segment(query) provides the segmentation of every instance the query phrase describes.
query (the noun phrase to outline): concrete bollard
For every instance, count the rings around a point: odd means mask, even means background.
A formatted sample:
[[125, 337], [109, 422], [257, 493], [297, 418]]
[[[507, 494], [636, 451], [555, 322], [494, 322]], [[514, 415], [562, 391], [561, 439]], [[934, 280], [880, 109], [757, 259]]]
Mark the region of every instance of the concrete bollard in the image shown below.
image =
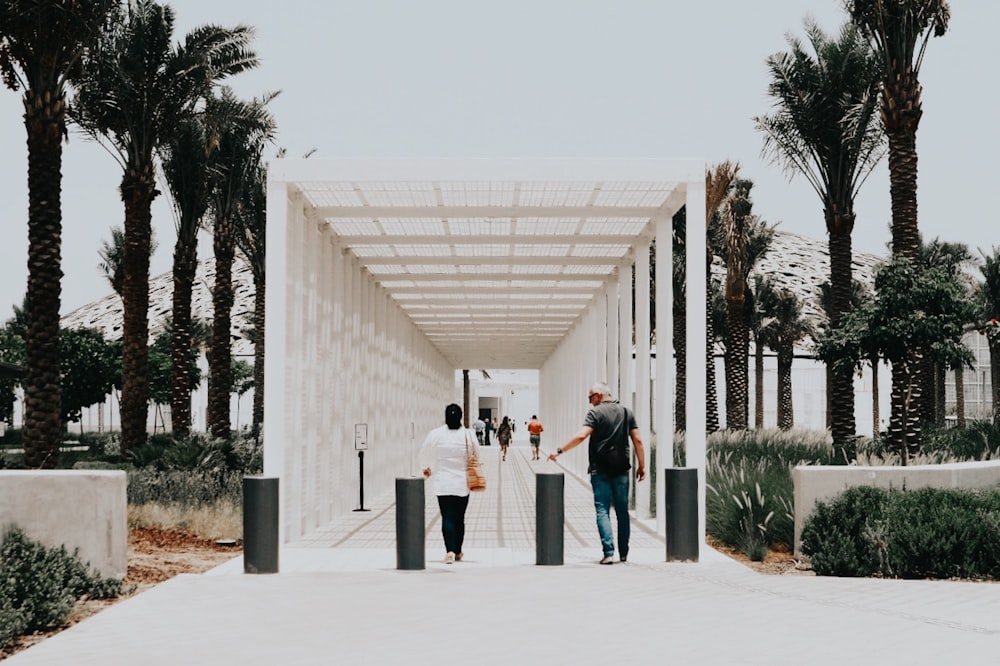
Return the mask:
[[396, 504], [396, 537], [397, 569], [404, 570], [425, 570], [425, 480], [421, 477], [395, 479]]
[[536, 565], [564, 565], [564, 524], [565, 520], [564, 501], [564, 473], [537, 473], [536, 478]]
[[279, 479], [272, 477], [253, 477], [245, 476], [243, 480], [243, 544], [244, 574], [255, 574], [278, 573], [278, 562], [279, 544], [278, 540], [279, 524]]
[[664, 475], [666, 546], [666, 561], [698, 561], [699, 555], [698, 516], [698, 481], [696, 468], [665, 468]]

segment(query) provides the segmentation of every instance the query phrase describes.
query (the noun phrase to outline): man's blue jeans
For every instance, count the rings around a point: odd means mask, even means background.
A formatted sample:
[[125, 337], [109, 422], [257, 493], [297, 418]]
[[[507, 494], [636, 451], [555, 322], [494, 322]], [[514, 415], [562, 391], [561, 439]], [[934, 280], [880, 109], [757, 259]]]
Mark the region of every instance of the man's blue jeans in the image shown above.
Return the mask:
[[590, 476], [594, 497], [597, 525], [601, 540], [604, 556], [612, 556], [614, 552], [614, 543], [610, 513], [613, 504], [618, 524], [618, 549], [620, 557], [627, 557], [629, 548], [630, 528], [630, 518], [628, 512], [629, 475], [609, 476], [595, 472]]

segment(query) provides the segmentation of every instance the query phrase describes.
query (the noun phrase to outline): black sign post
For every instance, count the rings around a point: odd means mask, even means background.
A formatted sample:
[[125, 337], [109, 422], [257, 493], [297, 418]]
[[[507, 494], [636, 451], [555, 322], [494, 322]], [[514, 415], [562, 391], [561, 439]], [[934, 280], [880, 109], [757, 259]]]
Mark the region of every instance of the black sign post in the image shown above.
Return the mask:
[[359, 508], [353, 511], [362, 512], [369, 510], [364, 508], [364, 453], [367, 448], [367, 424], [355, 424], [355, 448], [358, 452], [359, 464]]

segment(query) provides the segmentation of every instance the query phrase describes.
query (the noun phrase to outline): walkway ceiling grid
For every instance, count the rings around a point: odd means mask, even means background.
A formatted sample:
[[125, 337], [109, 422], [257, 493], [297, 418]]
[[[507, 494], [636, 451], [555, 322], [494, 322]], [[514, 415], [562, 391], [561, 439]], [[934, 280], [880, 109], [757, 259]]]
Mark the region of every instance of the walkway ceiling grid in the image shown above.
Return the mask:
[[327, 226], [344, 252], [352, 255], [456, 368], [539, 368], [621, 268], [631, 266], [635, 248], [652, 240], [656, 219], [669, 219], [684, 204], [687, 181], [704, 176], [702, 162], [690, 160], [275, 160], [269, 179], [284, 181], [303, 196], [306, 218]]

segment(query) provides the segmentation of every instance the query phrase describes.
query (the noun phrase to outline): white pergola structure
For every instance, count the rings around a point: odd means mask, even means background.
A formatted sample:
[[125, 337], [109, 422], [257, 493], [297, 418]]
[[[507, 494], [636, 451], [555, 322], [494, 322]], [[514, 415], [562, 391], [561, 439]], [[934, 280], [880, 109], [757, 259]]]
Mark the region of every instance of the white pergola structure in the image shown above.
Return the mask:
[[[671, 248], [672, 216], [687, 205], [687, 236], [697, 248], [705, 232], [705, 169], [703, 161], [650, 159], [578, 160], [521, 159], [347, 160], [277, 159], [268, 173], [265, 423], [264, 474], [280, 479], [281, 542], [293, 542], [360, 504], [356, 431], [367, 431], [363, 486], [370, 496], [392, 490], [394, 478], [416, 474], [414, 455], [428, 430], [442, 424], [444, 405], [455, 400], [455, 369], [539, 369], [539, 413], [552, 449], [579, 431], [587, 408], [586, 391], [594, 381], [607, 381], [620, 400], [634, 410], [647, 447], [653, 433], [673, 433], [671, 251], [659, 252], [655, 286], [649, 280], [650, 244]], [[701, 249], [687, 253], [687, 368], [702, 368], [705, 357], [705, 259]], [[699, 469], [700, 534], [704, 534], [705, 372], [687, 373], [687, 466]], [[633, 323], [631, 294], [634, 270], [637, 304], [648, 303], [651, 290], [658, 295], [655, 326], [660, 352], [655, 368], [661, 398], [652, 411], [649, 308], [639, 306]], [[585, 475], [588, 455], [582, 446], [562, 459], [572, 471]], [[637, 485], [639, 516], [648, 518], [649, 480]], [[667, 455], [656, 464], [661, 469], [673, 463]]]

